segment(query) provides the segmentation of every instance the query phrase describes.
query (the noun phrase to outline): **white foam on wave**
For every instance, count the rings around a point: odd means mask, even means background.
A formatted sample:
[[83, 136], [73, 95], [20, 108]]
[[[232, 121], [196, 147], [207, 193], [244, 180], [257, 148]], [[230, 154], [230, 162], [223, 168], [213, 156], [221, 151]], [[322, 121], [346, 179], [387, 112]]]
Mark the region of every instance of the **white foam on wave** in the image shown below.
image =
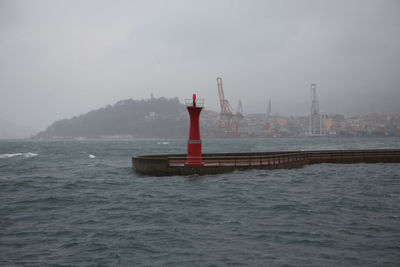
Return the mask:
[[23, 153], [23, 155], [25, 158], [29, 158], [33, 157], [38, 156], [38, 154], [30, 152], [26, 152], [28, 153]]
[[11, 154], [0, 154], [0, 158], [2, 159], [7, 158], [9, 158], [22, 155], [22, 153], [15, 153]]
[[21, 156], [25, 158], [29, 158], [37, 156], [38, 154], [30, 152], [25, 152], [27, 153], [12, 153], [0, 154], [0, 159], [10, 158], [14, 157]]
[[93, 159], [96, 158], [96, 156], [92, 154], [90, 154], [86, 152], [81, 152], [84, 154], [88, 155], [88, 159], [89, 158]]
[[157, 142], [157, 144], [159, 144], [166, 145], [170, 143], [168, 142]]

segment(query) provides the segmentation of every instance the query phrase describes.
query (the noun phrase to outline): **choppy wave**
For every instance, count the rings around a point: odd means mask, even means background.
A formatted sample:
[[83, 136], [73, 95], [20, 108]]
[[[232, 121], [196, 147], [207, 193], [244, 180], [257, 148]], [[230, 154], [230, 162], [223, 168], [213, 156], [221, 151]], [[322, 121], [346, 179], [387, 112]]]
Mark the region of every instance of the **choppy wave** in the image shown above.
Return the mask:
[[12, 153], [0, 154], [0, 159], [2, 159], [16, 157], [20, 156], [25, 158], [29, 158], [33, 157], [38, 156], [38, 154], [30, 152], [25, 152], [27, 153]]

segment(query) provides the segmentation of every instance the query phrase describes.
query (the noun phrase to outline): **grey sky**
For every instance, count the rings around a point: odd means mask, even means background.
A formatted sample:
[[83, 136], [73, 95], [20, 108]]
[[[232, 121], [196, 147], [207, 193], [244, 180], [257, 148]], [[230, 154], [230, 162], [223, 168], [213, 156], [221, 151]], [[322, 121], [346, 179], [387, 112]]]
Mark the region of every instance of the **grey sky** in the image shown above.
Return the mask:
[[310, 83], [317, 82], [317, 92], [321, 107], [325, 112], [350, 114], [370, 112], [398, 112], [400, 99], [400, 1], [348, 1], [121, 1], [0, 1], [0, 118], [41, 130], [57, 119], [71, 117], [128, 98], [148, 98], [151, 92], [156, 96], [187, 98], [195, 92], [205, 99], [206, 107], [219, 111], [216, 77], [223, 77], [225, 94], [234, 109], [241, 98], [245, 113], [266, 112], [268, 98], [272, 99], [273, 113], [307, 115], [310, 104]]

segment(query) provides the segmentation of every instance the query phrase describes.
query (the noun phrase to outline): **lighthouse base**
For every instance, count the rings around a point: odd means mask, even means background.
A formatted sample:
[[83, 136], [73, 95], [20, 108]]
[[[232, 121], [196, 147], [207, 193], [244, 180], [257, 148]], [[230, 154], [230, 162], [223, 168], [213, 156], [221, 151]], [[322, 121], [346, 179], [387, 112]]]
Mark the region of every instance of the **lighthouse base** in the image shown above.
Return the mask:
[[184, 164], [186, 166], [203, 166], [204, 164], [202, 160], [201, 144], [201, 140], [188, 140], [187, 151], [187, 158]]
[[194, 162], [186, 161], [184, 164], [184, 166], [204, 166], [204, 163], [202, 162]]

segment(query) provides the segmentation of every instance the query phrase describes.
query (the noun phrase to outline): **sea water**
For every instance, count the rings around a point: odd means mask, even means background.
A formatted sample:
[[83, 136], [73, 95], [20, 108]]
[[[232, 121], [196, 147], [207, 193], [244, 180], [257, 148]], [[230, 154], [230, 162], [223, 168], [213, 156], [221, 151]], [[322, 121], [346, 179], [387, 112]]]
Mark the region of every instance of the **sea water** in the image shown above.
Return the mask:
[[[131, 167], [131, 157], [135, 155], [171, 153], [186, 153], [186, 140], [120, 140], [110, 141], [0, 141], [0, 265], [9, 266], [18, 265], [39, 266], [55, 265], [64, 266], [209, 266], [398, 266], [400, 259], [400, 164], [321, 164], [286, 170], [255, 170], [216, 175], [153, 177], [136, 173]], [[203, 139], [203, 153], [227, 152], [299, 151], [303, 150], [400, 148], [400, 138], [296, 138], [280, 139]]]

